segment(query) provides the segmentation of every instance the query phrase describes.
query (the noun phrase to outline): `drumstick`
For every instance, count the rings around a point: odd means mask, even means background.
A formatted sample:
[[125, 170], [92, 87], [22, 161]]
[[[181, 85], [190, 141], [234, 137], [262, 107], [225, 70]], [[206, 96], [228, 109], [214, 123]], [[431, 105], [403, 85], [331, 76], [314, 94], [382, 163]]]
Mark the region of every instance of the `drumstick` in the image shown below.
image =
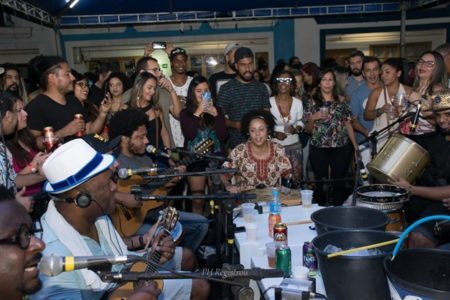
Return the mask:
[[327, 255], [327, 258], [332, 258], [338, 256], [347, 254], [355, 252], [362, 250], [364, 250], [381, 247], [384, 246], [396, 243], [399, 239], [393, 239], [395, 240], [391, 240], [384, 242], [378, 243], [364, 246], [350, 249], [337, 252], [333, 253]]
[[300, 225], [313, 223], [313, 221], [309, 220], [303, 220], [299, 221], [287, 222], [285, 224], [288, 226]]

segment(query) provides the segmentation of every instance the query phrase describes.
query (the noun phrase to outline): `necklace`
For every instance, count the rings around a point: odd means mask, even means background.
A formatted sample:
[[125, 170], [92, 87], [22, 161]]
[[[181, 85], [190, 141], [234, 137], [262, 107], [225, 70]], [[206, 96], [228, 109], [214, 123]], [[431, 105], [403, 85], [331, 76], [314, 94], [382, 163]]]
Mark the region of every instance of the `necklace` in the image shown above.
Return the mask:
[[291, 117], [290, 113], [292, 106], [293, 100], [291, 96], [288, 100], [289, 102], [287, 113], [284, 111], [284, 113], [280, 102], [280, 100], [276, 95], [275, 99], [280, 115], [281, 120], [283, 124], [284, 128], [288, 127], [290, 122]]

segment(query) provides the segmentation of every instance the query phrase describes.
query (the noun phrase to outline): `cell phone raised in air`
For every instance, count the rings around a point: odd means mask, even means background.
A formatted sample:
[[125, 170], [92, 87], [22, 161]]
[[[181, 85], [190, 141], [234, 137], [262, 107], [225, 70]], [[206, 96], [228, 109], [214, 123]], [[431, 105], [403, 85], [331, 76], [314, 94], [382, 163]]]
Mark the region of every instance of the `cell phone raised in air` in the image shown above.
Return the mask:
[[165, 42], [153, 42], [152, 44], [152, 48], [156, 50], [157, 49], [166, 49], [167, 45], [167, 43]]

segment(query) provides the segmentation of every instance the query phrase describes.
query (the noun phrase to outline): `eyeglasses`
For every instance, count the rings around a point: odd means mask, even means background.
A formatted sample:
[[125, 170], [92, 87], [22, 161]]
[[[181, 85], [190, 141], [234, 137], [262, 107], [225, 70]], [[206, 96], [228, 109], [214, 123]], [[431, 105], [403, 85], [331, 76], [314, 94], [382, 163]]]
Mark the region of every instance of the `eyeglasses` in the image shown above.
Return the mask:
[[85, 88], [89, 88], [89, 84], [85, 82], [76, 82], [75, 85], [78, 85], [80, 88], [84, 89]]
[[149, 72], [153, 71], [154, 73], [159, 72], [161, 72], [161, 69], [159, 68], [153, 68], [149, 69], [144, 70], [148, 72]]
[[282, 83], [289, 84], [292, 82], [292, 78], [276, 78], [276, 80], [278, 83]]
[[435, 64], [435, 62], [433, 61], [424, 61], [426, 60], [419, 59], [417, 62], [418, 65], [424, 65], [425, 67], [432, 68]]
[[27, 249], [30, 244], [33, 233], [31, 229], [25, 224], [21, 224], [17, 232], [13, 237], [5, 239], [0, 239], [0, 244], [17, 244], [20, 248], [24, 250]]

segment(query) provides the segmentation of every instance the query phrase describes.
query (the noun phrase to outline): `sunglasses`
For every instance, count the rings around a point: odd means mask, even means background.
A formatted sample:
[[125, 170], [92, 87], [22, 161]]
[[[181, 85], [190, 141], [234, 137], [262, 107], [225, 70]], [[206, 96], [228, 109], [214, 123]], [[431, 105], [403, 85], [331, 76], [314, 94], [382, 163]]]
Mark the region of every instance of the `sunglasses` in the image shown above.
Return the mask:
[[33, 236], [34, 232], [33, 230], [29, 228], [27, 224], [21, 224], [18, 229], [17, 233], [12, 237], [11, 238], [3, 239], [0, 240], [0, 244], [14, 244], [18, 245], [21, 249], [25, 250], [29, 247], [31, 240], [32, 235]]
[[276, 78], [276, 80], [278, 83], [282, 83], [289, 84], [292, 82], [292, 78]]

